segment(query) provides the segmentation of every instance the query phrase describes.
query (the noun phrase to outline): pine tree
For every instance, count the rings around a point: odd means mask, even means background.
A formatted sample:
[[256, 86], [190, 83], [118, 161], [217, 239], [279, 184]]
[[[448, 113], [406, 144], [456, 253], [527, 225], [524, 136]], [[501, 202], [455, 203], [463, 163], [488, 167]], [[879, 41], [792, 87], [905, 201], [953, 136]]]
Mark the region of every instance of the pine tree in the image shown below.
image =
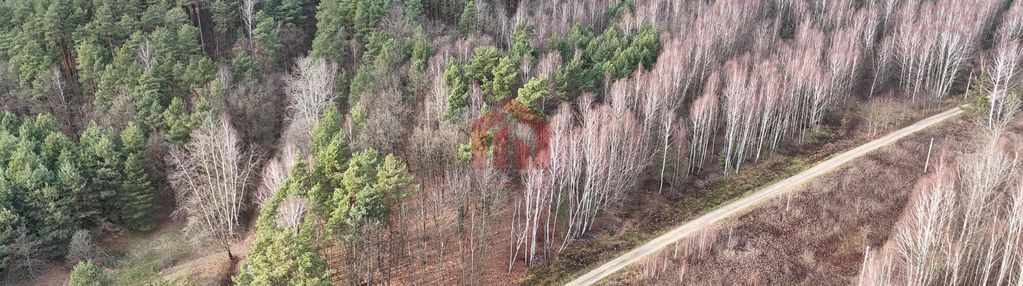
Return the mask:
[[444, 116], [451, 118], [456, 116], [461, 113], [464, 108], [468, 105], [468, 84], [462, 69], [460, 65], [455, 62], [450, 62], [445, 69], [444, 78], [446, 86], [450, 90], [450, 94], [448, 97], [448, 105]]
[[327, 146], [318, 151], [315, 155], [317, 162], [314, 167], [314, 179], [319, 183], [322, 188], [331, 189], [335, 188], [341, 185], [342, 181], [342, 175], [346, 169], [351, 156], [344, 134], [345, 133], [336, 133]]
[[121, 177], [122, 169], [117, 142], [108, 134], [93, 123], [84, 131], [80, 141], [80, 145], [82, 164], [88, 172], [85, 177], [89, 178], [88, 188], [96, 198], [92, 199], [101, 203], [100, 216], [92, 223], [99, 224], [110, 221], [118, 216], [120, 207], [117, 198], [122, 181]]
[[115, 44], [127, 37], [130, 32], [116, 20], [115, 6], [118, 4], [111, 1], [95, 1], [95, 5], [93, 15], [91, 21], [84, 27], [78, 31], [82, 33], [87, 32], [96, 36], [98, 42], [107, 48], [116, 49]]
[[72, 150], [61, 154], [60, 159], [59, 166], [57, 170], [57, 182], [59, 187], [66, 191], [74, 197], [74, 213], [76, 224], [82, 224], [93, 220], [99, 216], [100, 203], [95, 195], [86, 188], [86, 184], [87, 180], [81, 174], [80, 168]]
[[479, 81], [483, 81], [487, 80], [491, 77], [493, 72], [500, 62], [502, 57], [501, 53], [497, 48], [490, 46], [482, 46], [474, 49], [470, 63], [465, 67], [464, 72], [465, 76], [473, 80]]
[[44, 94], [35, 90], [44, 73], [48, 71], [52, 68], [52, 58], [46, 54], [44, 48], [38, 42], [33, 39], [26, 39], [22, 38], [17, 41], [20, 48], [16, 48], [17, 51], [9, 60], [11, 70], [18, 75], [19, 82], [23, 88], [33, 91], [28, 95], [33, 99], [40, 99]]
[[[4, 175], [0, 174], [0, 265], [0, 269], [5, 269], [11, 261], [14, 250], [13, 242], [18, 233], [21, 223], [21, 219], [11, 208], [9, 204], [10, 198], [5, 195], [7, 193], [4, 189], [5, 183]], [[0, 173], [4, 170], [0, 166]]]
[[478, 31], [476, 16], [476, 9], [475, 0], [469, 0], [464, 7], [460, 15], [458, 23], [459, 30], [464, 34], [470, 34], [474, 33]]
[[234, 76], [239, 78], [244, 81], [253, 82], [258, 79], [261, 73], [260, 69], [253, 57], [248, 52], [242, 51], [234, 55], [236, 56], [232, 59], [231, 70]]
[[510, 50], [513, 60], [520, 61], [525, 58], [527, 59], [535, 57], [535, 52], [530, 41], [533, 34], [533, 29], [526, 21], [521, 21], [517, 24], [513, 34], [512, 45]]
[[99, 111], [106, 111], [112, 106], [118, 94], [118, 90], [120, 89], [119, 82], [119, 76], [114, 68], [112, 64], [107, 64], [101, 74], [98, 85], [94, 96], [93, 103]]
[[76, 59], [78, 75], [81, 83], [90, 91], [96, 91], [99, 87], [100, 79], [105, 69], [106, 64], [109, 60], [109, 52], [101, 46], [95, 36], [90, 35], [76, 41]]
[[[379, 158], [378, 152], [372, 149], [367, 149], [353, 154], [348, 166], [343, 175], [342, 187], [349, 192], [356, 191], [369, 187], [375, 182], [376, 168], [378, 164]], [[336, 198], [340, 201], [344, 201], [342, 198]]]
[[163, 123], [171, 139], [172, 140], [178, 143], [183, 143], [187, 141], [192, 130], [196, 128], [199, 121], [189, 114], [184, 102], [180, 97], [174, 97], [171, 102], [162, 115], [163, 119]]
[[[416, 34], [416, 39], [413, 45], [412, 56], [412, 71], [419, 73], [424, 72], [428, 66], [428, 62], [433, 53], [433, 52], [425, 36], [420, 29]], [[420, 0], [415, 0], [413, 1], [417, 2]]]
[[68, 282], [68, 286], [106, 286], [114, 284], [111, 278], [106, 275], [103, 270], [90, 261], [79, 262], [73, 269]]
[[[383, 204], [388, 205], [396, 200], [408, 196], [405, 192], [407, 188], [414, 178], [407, 170], [406, 165], [395, 158], [394, 154], [388, 154], [377, 168], [376, 181], [373, 188], [380, 194]], [[386, 208], [381, 208], [378, 213], [370, 215], [385, 221], [389, 213]]]
[[190, 61], [184, 73], [180, 78], [180, 86], [187, 92], [194, 92], [206, 88], [208, 83], [216, 79], [217, 65], [207, 57], [196, 57]]
[[487, 81], [483, 81], [482, 86], [484, 91], [487, 95], [490, 102], [495, 103], [499, 102], [511, 96], [512, 86], [515, 84], [518, 77], [518, 70], [516, 64], [508, 57], [502, 57], [498, 63], [491, 72], [493, 77]]
[[203, 52], [201, 44], [199, 41], [199, 30], [190, 23], [186, 23], [179, 26], [175, 38], [176, 50], [178, 51], [172, 55], [180, 57], [182, 56], [187, 57], [202, 56]]
[[345, 52], [347, 45], [343, 42], [349, 38], [350, 16], [350, 12], [346, 10], [341, 0], [325, 0], [320, 2], [316, 15], [317, 23], [317, 27], [310, 53], [311, 56], [326, 59], [335, 63], [344, 63]]
[[258, 45], [261, 55], [261, 59], [264, 65], [268, 67], [278, 67], [281, 63], [281, 53], [283, 46], [277, 34], [278, 21], [260, 10], [256, 16], [257, 25], [253, 30], [253, 39]]
[[[67, 192], [45, 183], [45, 186], [32, 192], [29, 196], [33, 199], [31, 203], [37, 214], [33, 216], [37, 227], [31, 230], [36, 234], [37, 239], [42, 245], [41, 252], [48, 257], [62, 257], [66, 252], [68, 243], [77, 227], [73, 214], [74, 210], [74, 198]], [[36, 168], [36, 173], [45, 173], [45, 180], [50, 180], [52, 173], [41, 165]]]
[[546, 75], [540, 75], [526, 83], [523, 87], [518, 90], [517, 100], [535, 111], [542, 111], [543, 106], [541, 105], [543, 101], [549, 97], [549, 90], [550, 82]]
[[593, 70], [587, 69], [585, 61], [580, 58], [574, 58], [558, 70], [555, 76], [555, 83], [557, 91], [557, 96], [564, 101], [571, 101], [583, 92], [596, 90], [598, 81]]
[[313, 202], [313, 207], [318, 208], [327, 206], [331, 197], [331, 192], [335, 187], [340, 185], [340, 174], [346, 166], [350, 154], [344, 134], [341, 129], [342, 120], [340, 114], [334, 105], [329, 105], [323, 116], [314, 127], [311, 133], [310, 149], [317, 162], [313, 166], [311, 178], [306, 171], [307, 167], [302, 159], [297, 159], [292, 170], [291, 179], [300, 182], [304, 182], [308, 179], [311, 187], [307, 193], [308, 198]]
[[307, 21], [307, 15], [308, 15], [314, 12], [310, 10], [312, 1], [308, 0], [267, 0], [262, 4], [262, 9], [270, 16], [284, 24], [290, 24], [298, 26], [304, 25]]
[[321, 119], [316, 124], [311, 132], [310, 145], [309, 147], [312, 151], [314, 155], [329, 145], [335, 135], [342, 132], [341, 128], [343, 123], [341, 115], [336, 106], [332, 104], [326, 108]]
[[423, 5], [422, 0], [403, 0], [404, 7], [404, 14], [406, 19], [406, 23], [413, 26], [418, 25], [422, 23], [423, 13]]
[[6, 177], [10, 185], [10, 189], [14, 193], [23, 197], [25, 193], [44, 188], [47, 181], [47, 171], [40, 160], [38, 156], [34, 151], [35, 147], [35, 143], [29, 138], [21, 137], [19, 142], [6, 167]]
[[153, 189], [143, 166], [143, 160], [145, 152], [145, 139], [142, 131], [135, 123], [131, 123], [122, 131], [121, 138], [123, 147], [121, 152], [125, 155], [124, 166], [124, 179], [121, 184], [119, 199], [122, 203], [120, 210], [121, 223], [134, 230], [147, 230], [152, 228], [151, 214], [153, 207]]
[[297, 233], [277, 229], [265, 230], [260, 229], [252, 250], [241, 269], [241, 273], [232, 279], [239, 285], [302, 285], [307, 286], [330, 285], [329, 273], [326, 261], [308, 233]]
[[328, 217], [327, 228], [334, 232], [341, 234], [348, 230], [356, 229], [368, 218], [368, 214], [376, 210], [375, 202], [370, 200], [374, 199], [373, 183], [375, 183], [376, 169], [378, 162], [378, 153], [372, 149], [367, 149], [362, 151], [355, 153], [349, 161], [346, 169], [342, 175], [341, 185], [335, 188], [331, 200], [331, 212]]
[[125, 169], [125, 180], [122, 184], [123, 189], [120, 200], [124, 202], [120, 211], [123, 224], [129, 228], [135, 230], [144, 231], [153, 228], [151, 216], [153, 208], [153, 192], [148, 177], [143, 169], [140, 156], [131, 156], [127, 157], [124, 163]]
[[46, 163], [38, 154], [35, 149], [39, 146], [37, 136], [32, 136], [34, 121], [30, 120], [23, 124], [19, 135], [23, 135], [5, 170], [5, 181], [3, 189], [16, 197], [12, 201], [12, 207], [24, 217], [30, 235], [42, 244], [41, 253], [48, 257], [58, 256], [62, 255], [67, 242], [75, 228], [73, 215], [73, 197], [69, 194], [57, 189], [51, 183], [55, 181], [53, 172], [47, 168]]
[[391, 1], [365, 0], [356, 0], [353, 18], [353, 22], [355, 30], [361, 38], [367, 38], [377, 27], [377, 25], [387, 11], [389, 10]]
[[163, 100], [164, 96], [160, 82], [164, 81], [161, 77], [159, 69], [154, 67], [147, 70], [139, 77], [135, 89], [136, 98], [135, 102], [137, 110], [135, 120], [146, 129], [156, 126], [159, 123], [164, 110]]
[[329, 285], [329, 273], [326, 261], [320, 253], [320, 249], [314, 242], [310, 225], [313, 220], [306, 219], [300, 231], [296, 232], [279, 228], [275, 221], [278, 207], [286, 198], [294, 196], [301, 196], [306, 176], [305, 172], [306, 168], [302, 160], [298, 159], [292, 169], [291, 176], [261, 208], [257, 223], [256, 240], [250, 253], [242, 267], [239, 275], [233, 277], [233, 281], [239, 285]]
[[215, 32], [218, 34], [218, 38], [225, 38], [229, 36], [231, 30], [239, 26], [238, 6], [238, 1], [230, 0], [214, 0], [210, 5], [210, 10], [213, 19]]
[[39, 147], [39, 154], [44, 163], [45, 161], [49, 169], [57, 169], [60, 155], [69, 151], [73, 146], [69, 139], [61, 133], [57, 131], [50, 131]]
[[3, 110], [5, 111], [0, 111], [0, 131], [5, 131], [13, 133], [17, 131], [16, 129], [19, 125], [19, 120], [15, 114], [9, 111]]

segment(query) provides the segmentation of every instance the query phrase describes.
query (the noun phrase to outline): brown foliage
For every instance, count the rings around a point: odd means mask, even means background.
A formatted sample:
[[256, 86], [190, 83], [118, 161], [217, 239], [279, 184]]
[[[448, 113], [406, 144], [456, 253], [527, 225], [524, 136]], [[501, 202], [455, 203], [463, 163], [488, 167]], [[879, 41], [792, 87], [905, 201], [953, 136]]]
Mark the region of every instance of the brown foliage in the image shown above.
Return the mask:
[[544, 118], [536, 112], [527, 106], [516, 99], [511, 99], [508, 103], [504, 105], [504, 109], [513, 117], [521, 121], [529, 123], [538, 123], [543, 122]]

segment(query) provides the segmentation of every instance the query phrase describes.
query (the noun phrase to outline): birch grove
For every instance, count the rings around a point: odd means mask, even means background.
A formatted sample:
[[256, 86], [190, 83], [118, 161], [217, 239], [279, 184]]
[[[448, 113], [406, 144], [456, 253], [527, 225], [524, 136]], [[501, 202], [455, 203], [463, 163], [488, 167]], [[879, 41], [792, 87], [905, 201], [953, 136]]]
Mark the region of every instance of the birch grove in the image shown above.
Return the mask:
[[[946, 96], [979, 47], [979, 35], [994, 17], [992, 1], [979, 0], [921, 4], [886, 1], [857, 7], [846, 2], [781, 1], [776, 8], [789, 18], [768, 19], [759, 3], [676, 3], [668, 1], [643, 1], [643, 7], [623, 15], [620, 25], [624, 31], [635, 31], [645, 23], [678, 23], [664, 32], [670, 37], [660, 42], [664, 48], [650, 71], [638, 70], [630, 77], [605, 84], [602, 103], [587, 95], [576, 100], [574, 108], [565, 104], [550, 116], [550, 162], [540, 161], [521, 173], [523, 191], [513, 205], [512, 260], [523, 256], [528, 265], [549, 255], [550, 233], [562, 233], [561, 248], [591, 230], [595, 219], [607, 208], [619, 203], [638, 182], [634, 177], [650, 166], [657, 166], [658, 192], [663, 192], [670, 156], [676, 156], [676, 174], [683, 163], [687, 174], [698, 173], [720, 151], [725, 175], [734, 173], [793, 139], [804, 140], [808, 132], [820, 128], [828, 113], [850, 98], [861, 79], [870, 80], [869, 95], [888, 92], [889, 71], [899, 71], [898, 81], [906, 98], [934, 100]], [[548, 34], [568, 31], [569, 26], [536, 25], [536, 17], [579, 19], [582, 15], [561, 15], [560, 8], [541, 16], [520, 6], [519, 19], [527, 18], [541, 38]], [[778, 40], [776, 34], [786, 20], [796, 24], [792, 40]], [[770, 27], [760, 29], [742, 23], [765, 21]], [[969, 4], [973, 8], [960, 11], [950, 7]], [[542, 214], [564, 212], [565, 216], [553, 216], [553, 221]], [[719, 136], [724, 136], [719, 150], [715, 150]], [[926, 20], [933, 17], [949, 18], [941, 21]], [[691, 35], [687, 40], [670, 36]]]
[[903, 215], [884, 248], [868, 252], [858, 279], [858, 285], [889, 285], [893, 284], [916, 285], [981, 285], [990, 283], [994, 285], [1014, 285], [1023, 282], [1023, 252], [1020, 248], [1020, 235], [1023, 231], [1023, 220], [1019, 216], [1023, 211], [1023, 181], [1018, 180], [1021, 171], [1020, 150], [1009, 145], [995, 130], [971, 153], [954, 165], [949, 166], [939, 165], [937, 171], [919, 182]]
[[897, 53], [900, 65], [900, 80], [904, 90], [915, 100], [922, 96], [929, 100], [940, 99], [947, 95], [963, 67], [979, 47], [981, 34], [988, 26], [996, 12], [998, 1], [976, 0], [961, 0], [957, 1], [920, 2], [912, 1], [903, 6], [897, 17], [899, 18], [895, 34], [897, 41]]

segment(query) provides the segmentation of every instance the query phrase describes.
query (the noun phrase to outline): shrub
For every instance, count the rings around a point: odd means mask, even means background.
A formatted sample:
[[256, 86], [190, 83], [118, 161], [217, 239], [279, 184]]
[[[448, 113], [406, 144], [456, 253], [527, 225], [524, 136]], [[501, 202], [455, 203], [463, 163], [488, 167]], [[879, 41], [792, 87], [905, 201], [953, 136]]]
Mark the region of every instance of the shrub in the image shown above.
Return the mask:
[[77, 264], [76, 265], [71, 272], [68, 284], [70, 286], [100, 286], [113, 285], [113, 281], [98, 267], [90, 261], [84, 261]]
[[68, 247], [68, 253], [65, 257], [69, 263], [76, 263], [86, 261], [94, 261], [98, 263], [103, 263], [106, 259], [105, 253], [94, 244], [92, 235], [88, 230], [79, 230], [74, 233]]

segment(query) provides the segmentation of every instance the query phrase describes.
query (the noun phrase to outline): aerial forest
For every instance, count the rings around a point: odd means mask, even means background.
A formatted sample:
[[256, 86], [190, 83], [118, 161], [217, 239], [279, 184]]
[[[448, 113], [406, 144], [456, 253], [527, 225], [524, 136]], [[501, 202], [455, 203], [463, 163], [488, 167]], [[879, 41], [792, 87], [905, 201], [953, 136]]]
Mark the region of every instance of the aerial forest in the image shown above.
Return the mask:
[[[1023, 168], [1016, 134], [1023, 134], [1018, 114], [1023, 93], [1023, 0], [771, 0], [767, 1], [589, 0], [0, 0], [0, 285], [560, 285], [671, 229], [845, 151], [950, 108], [959, 108], [980, 140], [956, 154], [943, 157], [944, 140], [925, 149], [924, 172], [904, 176], [916, 184], [906, 198], [886, 202], [900, 217], [871, 243], [845, 258], [844, 284], [883, 285], [1004, 285], [1023, 283]], [[758, 284], [740, 280], [658, 280], [648, 259], [636, 275], [608, 281], [612, 284]], [[759, 284], [833, 284], [784, 276], [763, 279]], [[658, 265], [681, 278], [687, 266]], [[696, 262], [690, 277], [703, 277]], [[865, 181], [858, 188], [879, 188]]]

